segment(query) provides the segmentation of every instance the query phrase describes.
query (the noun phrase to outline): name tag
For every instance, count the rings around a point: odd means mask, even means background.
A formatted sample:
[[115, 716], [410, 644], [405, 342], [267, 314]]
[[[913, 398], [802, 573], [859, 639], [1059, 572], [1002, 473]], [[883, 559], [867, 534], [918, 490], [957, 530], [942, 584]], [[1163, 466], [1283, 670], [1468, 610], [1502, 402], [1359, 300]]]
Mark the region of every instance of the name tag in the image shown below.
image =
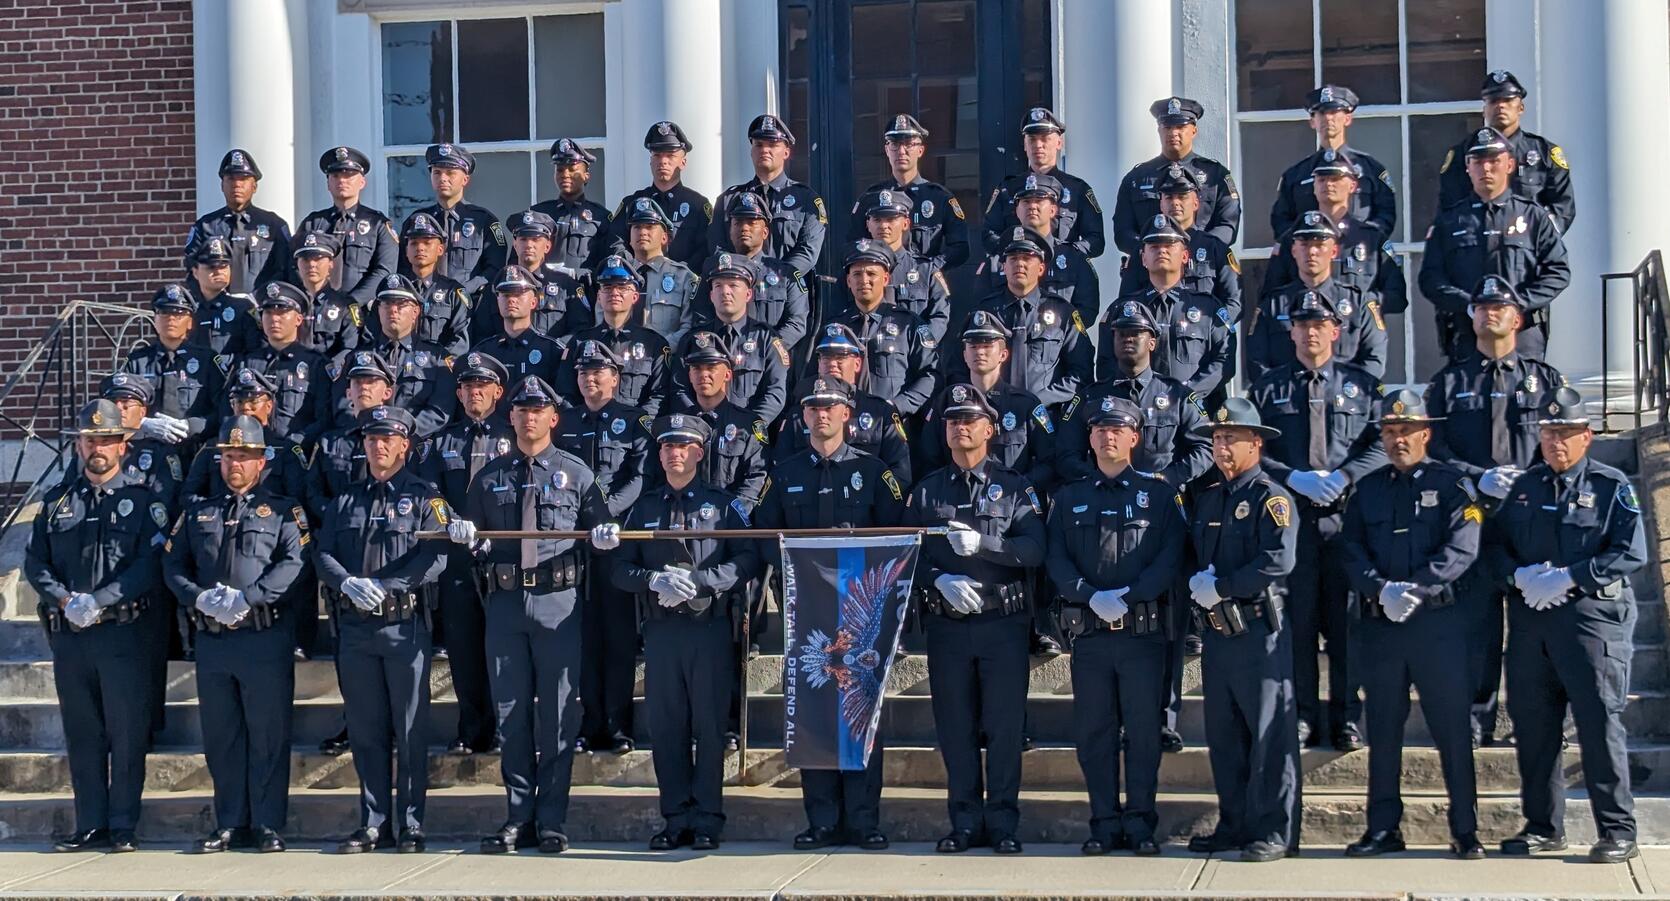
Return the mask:
[[803, 486], [793, 485], [795, 486], [788, 486], [786, 489], [786, 493], [798, 493], [804, 490]]

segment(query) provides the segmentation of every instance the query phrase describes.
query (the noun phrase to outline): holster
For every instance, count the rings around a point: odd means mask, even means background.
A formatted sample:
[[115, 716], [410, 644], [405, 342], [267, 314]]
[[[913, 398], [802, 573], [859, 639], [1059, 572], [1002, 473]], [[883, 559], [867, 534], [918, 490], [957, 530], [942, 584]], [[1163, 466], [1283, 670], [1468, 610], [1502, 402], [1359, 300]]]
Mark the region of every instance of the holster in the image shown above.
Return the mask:
[[64, 631], [67, 627], [67, 622], [61, 609], [56, 604], [50, 604], [43, 599], [37, 602], [37, 614], [44, 628], [50, 633]]
[[1095, 631], [1129, 632], [1133, 637], [1166, 632], [1165, 605], [1158, 599], [1130, 604], [1127, 613], [1117, 621], [1106, 621], [1085, 605], [1067, 603], [1061, 605], [1057, 613], [1057, 623], [1064, 635], [1073, 638]]

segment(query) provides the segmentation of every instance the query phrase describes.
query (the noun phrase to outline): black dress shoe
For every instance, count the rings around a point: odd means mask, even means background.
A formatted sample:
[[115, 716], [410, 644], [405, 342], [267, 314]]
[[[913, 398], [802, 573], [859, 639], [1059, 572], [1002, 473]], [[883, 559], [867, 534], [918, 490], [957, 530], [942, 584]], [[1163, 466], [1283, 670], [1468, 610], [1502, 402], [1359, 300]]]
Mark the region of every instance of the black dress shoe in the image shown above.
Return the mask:
[[350, 750], [350, 743], [345, 729], [336, 735], [321, 741], [319, 745], [319, 752], [331, 756], [338, 756]]
[[193, 846], [194, 851], [201, 854], [218, 853], [237, 848], [249, 846], [249, 837], [247, 831], [242, 828], [217, 829], [205, 837], [196, 841]]
[[1019, 854], [1023, 852], [1023, 846], [1020, 840], [1013, 836], [1002, 836], [993, 841], [992, 846], [994, 854]]
[[973, 843], [973, 835], [971, 831], [958, 829], [949, 833], [938, 841], [935, 847], [937, 853], [962, 853], [967, 851]]
[[1240, 860], [1244, 862], [1269, 862], [1286, 858], [1290, 855], [1288, 848], [1284, 845], [1263, 840], [1256, 840], [1242, 847]]
[[283, 838], [275, 831], [266, 827], [259, 827], [256, 831], [254, 838], [254, 844], [259, 853], [279, 853], [286, 851], [286, 844]]
[[55, 840], [54, 850], [60, 852], [75, 852], [93, 850], [103, 850], [111, 847], [111, 836], [109, 830], [101, 828], [74, 833]]
[[1214, 833], [1209, 834], [1198, 834], [1191, 837], [1188, 844], [1188, 851], [1195, 853], [1219, 853], [1238, 849], [1242, 847], [1241, 843], [1233, 841], [1229, 837]]
[[461, 739], [455, 741], [446, 748], [446, 754], [454, 756], [469, 756], [474, 753], [474, 749], [467, 743]]
[[693, 834], [689, 829], [678, 830], [664, 829], [651, 837], [648, 848], [652, 851], [671, 851], [693, 843]]
[[574, 753], [579, 754], [588, 753], [590, 749], [590, 742], [586, 737], [580, 736], [575, 739], [574, 744]]
[[[306, 661], [308, 658], [307, 652], [301, 647], [297, 647], [293, 649], [293, 659], [298, 662]], [[194, 659], [194, 652], [187, 652], [186, 660]]]
[[1345, 856], [1358, 858], [1378, 856], [1384, 854], [1402, 852], [1406, 850], [1406, 844], [1400, 830], [1394, 829], [1367, 833], [1358, 841], [1346, 847]]
[[538, 842], [537, 834], [532, 824], [511, 822], [502, 825], [498, 831], [480, 840], [480, 852], [487, 854], [500, 854], [537, 846]]
[[1487, 855], [1475, 832], [1453, 837], [1449, 847], [1450, 853], [1458, 859], [1467, 860], [1482, 860]]
[[1639, 850], [1635, 841], [1627, 839], [1602, 839], [1594, 844], [1589, 851], [1588, 860], [1592, 863], [1621, 863], [1639, 856]]
[[1138, 856], [1156, 856], [1161, 854], [1161, 848], [1159, 844], [1152, 836], [1148, 836], [1130, 841], [1130, 849]]
[[393, 834], [386, 834], [375, 828], [362, 827], [337, 844], [336, 851], [341, 854], [354, 854], [395, 847], [396, 843]]
[[1032, 642], [1030, 650], [1031, 655], [1044, 658], [1052, 658], [1061, 656], [1064, 652], [1060, 643], [1050, 636], [1035, 633], [1032, 638]]
[[449, 659], [449, 653], [446, 647], [439, 645], [434, 645], [431, 657], [435, 660], [445, 660]]
[[1335, 750], [1342, 752], [1351, 752], [1359, 750], [1365, 747], [1364, 743], [1357, 726], [1353, 723], [1349, 723], [1335, 732], [1332, 738], [1332, 744]]
[[888, 836], [878, 830], [873, 830], [864, 834], [857, 843], [862, 850], [871, 851], [885, 850], [891, 845]]
[[558, 854], [566, 852], [570, 846], [569, 840], [565, 833], [557, 830], [540, 829], [538, 835], [538, 850], [544, 854]]
[[740, 736], [736, 733], [728, 731], [725, 735], [725, 749], [727, 753], [733, 753], [739, 751], [740, 747]]
[[1537, 853], [1561, 851], [1568, 847], [1564, 837], [1555, 837], [1543, 836], [1526, 832], [1522, 832], [1502, 842], [1500, 847], [1503, 854], [1511, 856], [1525, 856]]
[[691, 842], [692, 849], [696, 851], [709, 851], [719, 849], [721, 842], [717, 836], [704, 832], [695, 833]]
[[111, 830], [111, 853], [127, 853], [136, 852], [139, 846], [134, 830]]
[[1313, 746], [1319, 743], [1320, 736], [1317, 736], [1317, 741], [1312, 740], [1314, 730], [1309, 722], [1305, 720], [1299, 720], [1297, 728], [1298, 744], [1302, 747], [1308, 747]]
[[752, 660], [757, 659], [761, 654], [761, 646], [757, 643], [750, 643], [747, 652], [747, 659]]
[[423, 853], [426, 849], [426, 837], [421, 829], [412, 828], [404, 831], [400, 836], [397, 847], [398, 853]]
[[631, 753], [635, 750], [635, 742], [631, 737], [625, 736], [616, 736], [611, 743], [610, 752], [616, 755], [623, 755]]
[[838, 844], [837, 832], [832, 828], [826, 827], [810, 827], [794, 837], [793, 845], [796, 850], [813, 850]]
[[1081, 853], [1087, 856], [1102, 856], [1119, 847], [1119, 839], [1110, 837], [1104, 838], [1092, 836], [1081, 845]]
[[1177, 753], [1182, 751], [1185, 746], [1184, 740], [1176, 730], [1169, 728], [1162, 728], [1160, 735], [1160, 748], [1163, 753]]
[[1184, 652], [1186, 656], [1195, 657], [1201, 656], [1203, 652], [1203, 641], [1200, 636], [1191, 634], [1185, 636], [1184, 643]]

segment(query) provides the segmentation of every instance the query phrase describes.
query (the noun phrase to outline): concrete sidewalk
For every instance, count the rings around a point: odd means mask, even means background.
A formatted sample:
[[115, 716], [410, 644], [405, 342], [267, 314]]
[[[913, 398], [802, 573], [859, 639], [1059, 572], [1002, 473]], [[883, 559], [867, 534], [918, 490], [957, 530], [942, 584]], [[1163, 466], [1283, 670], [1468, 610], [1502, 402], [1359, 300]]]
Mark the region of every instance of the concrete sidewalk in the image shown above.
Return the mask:
[[928, 845], [905, 845], [880, 855], [853, 851], [797, 854], [776, 843], [736, 843], [715, 854], [651, 854], [638, 845], [587, 846], [553, 858], [531, 853], [489, 858], [451, 846], [422, 855], [370, 854], [347, 857], [301, 848], [271, 857], [242, 852], [200, 857], [161, 846], [130, 855], [57, 855], [39, 847], [0, 847], [0, 896], [88, 898], [242, 896], [301, 898], [313, 896], [614, 898], [653, 897], [839, 899], [898, 897], [922, 899], [967, 897], [1106, 898], [1222, 897], [1335, 898], [1535, 897], [1539, 898], [1670, 897], [1670, 848], [1651, 848], [1629, 865], [1597, 866], [1582, 862], [1581, 852], [1565, 858], [1512, 859], [1495, 856], [1480, 862], [1457, 862], [1436, 848], [1371, 861], [1347, 861], [1336, 848], [1314, 848], [1303, 858], [1261, 865], [1198, 857], [1171, 845], [1159, 859], [1121, 855], [1089, 859], [1069, 845], [1033, 845], [1024, 856], [1003, 858], [978, 850], [961, 856], [936, 855]]

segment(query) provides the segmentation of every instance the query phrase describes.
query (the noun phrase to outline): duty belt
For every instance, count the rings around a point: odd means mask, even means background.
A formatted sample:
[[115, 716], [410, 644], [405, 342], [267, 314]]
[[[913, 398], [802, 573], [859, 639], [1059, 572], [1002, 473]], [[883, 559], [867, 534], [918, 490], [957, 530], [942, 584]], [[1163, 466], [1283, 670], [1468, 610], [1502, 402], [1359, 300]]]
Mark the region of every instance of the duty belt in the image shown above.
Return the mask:
[[427, 617], [428, 610], [419, 593], [411, 591], [388, 591], [379, 610], [365, 611], [356, 606], [345, 594], [333, 591], [334, 603], [340, 617], [348, 617], [360, 622], [379, 621], [392, 623], [408, 621], [420, 615]]
[[197, 630], [211, 634], [238, 631], [263, 631], [274, 627], [279, 615], [278, 609], [269, 604], [252, 604], [247, 616], [238, 622], [230, 625], [226, 625], [194, 608], [190, 612], [190, 616]]
[[1256, 619], [1264, 619], [1273, 631], [1280, 628], [1281, 623], [1282, 603], [1272, 597], [1253, 600], [1226, 599], [1204, 612], [1206, 623], [1215, 631], [1226, 637], [1237, 637], [1248, 632], [1248, 623]]
[[544, 565], [527, 569], [515, 564], [508, 563], [490, 564], [483, 568], [490, 590], [546, 589], [555, 590], [573, 587], [579, 584], [580, 578], [579, 554], [571, 550], [559, 555]]
[[[1386, 616], [1377, 596], [1369, 595], [1360, 595], [1359, 599], [1361, 616], [1365, 619], [1376, 619], [1390, 621]], [[1455, 594], [1452, 586], [1446, 584], [1435, 597], [1423, 600], [1420, 606], [1424, 608], [1438, 609], [1449, 606], [1455, 603]]]
[[1072, 604], [1063, 604], [1059, 614], [1061, 630], [1071, 638], [1098, 631], [1125, 632], [1138, 636], [1163, 632], [1165, 627], [1164, 608], [1159, 600], [1130, 604], [1127, 612], [1117, 620], [1106, 620], [1098, 615], [1086, 605]]
[[[116, 623], [126, 624], [136, 620], [139, 614], [150, 607], [148, 598], [142, 597], [134, 601], [115, 604], [102, 608], [95, 624]], [[79, 632], [84, 630], [70, 623], [59, 606], [42, 600], [37, 605], [37, 614], [43, 626], [50, 632], [70, 631]]]
[[932, 591], [928, 596], [926, 605], [931, 612], [956, 619], [998, 611], [1006, 615], [1024, 610], [1027, 604], [1026, 582], [1022, 581], [983, 586], [980, 591], [982, 603], [981, 610], [976, 614], [965, 614], [956, 610], [940, 596], [937, 590]]

